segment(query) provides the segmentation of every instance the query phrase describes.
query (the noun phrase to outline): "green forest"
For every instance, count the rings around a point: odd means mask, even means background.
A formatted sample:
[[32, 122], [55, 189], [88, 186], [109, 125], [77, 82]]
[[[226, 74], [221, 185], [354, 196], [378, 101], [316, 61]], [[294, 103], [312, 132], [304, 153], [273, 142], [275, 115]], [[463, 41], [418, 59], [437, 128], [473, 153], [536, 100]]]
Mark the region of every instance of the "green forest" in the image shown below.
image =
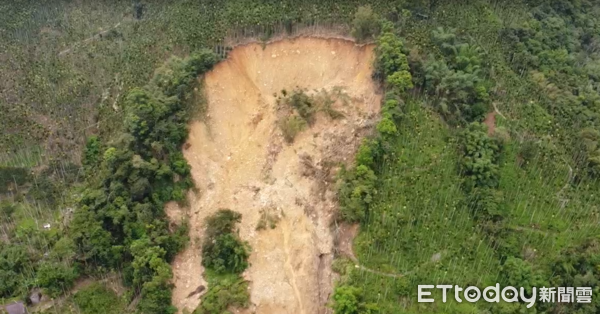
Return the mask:
[[[413, 313], [600, 313], [600, 134], [600, 2], [589, 0], [475, 0], [471, 1], [403, 0], [223, 0], [130, 1], [0, 0], [0, 305], [21, 302], [41, 313], [116, 313], [173, 314], [171, 261], [189, 242], [187, 221], [169, 222], [163, 207], [172, 200], [186, 207], [188, 191], [195, 191], [190, 166], [181, 152], [192, 121], [206, 110], [199, 78], [227, 55], [227, 36], [258, 37], [265, 43], [277, 32], [298, 26], [343, 26], [357, 43], [374, 43], [373, 78], [384, 93], [379, 120], [370, 136], [364, 139], [352, 163], [337, 173], [338, 224], [360, 224], [360, 231], [353, 244], [356, 259], [336, 255], [332, 268], [338, 275], [328, 306], [334, 314]], [[233, 313], [250, 305], [248, 283], [241, 274], [248, 268], [252, 247], [237, 234], [242, 215], [226, 208], [207, 218], [201, 253], [208, 287], [195, 313]], [[530, 296], [533, 287], [592, 287], [592, 303], [536, 303], [531, 309], [523, 302], [444, 302], [417, 303], [417, 285], [447, 284], [483, 287], [496, 285], [522, 287]], [[285, 120], [290, 142], [320, 108], [312, 108], [301, 91], [287, 99], [303, 118]], [[55, 301], [36, 307], [30, 296], [37, 290]], [[110, 288], [115, 282], [123, 292]]]

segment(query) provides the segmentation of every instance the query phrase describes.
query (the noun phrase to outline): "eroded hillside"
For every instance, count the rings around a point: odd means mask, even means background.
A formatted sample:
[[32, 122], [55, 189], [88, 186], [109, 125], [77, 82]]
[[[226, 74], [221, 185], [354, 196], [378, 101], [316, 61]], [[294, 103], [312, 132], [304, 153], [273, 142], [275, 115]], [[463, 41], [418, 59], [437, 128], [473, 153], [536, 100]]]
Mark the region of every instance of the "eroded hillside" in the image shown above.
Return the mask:
[[[373, 46], [357, 46], [354, 42], [336, 39], [299, 38], [271, 43], [262, 48], [260, 44], [251, 44], [235, 48], [226, 59], [205, 75], [204, 84], [208, 107], [206, 119], [192, 124], [184, 154], [192, 168], [192, 175], [199, 192], [189, 194], [190, 209], [183, 210], [172, 204], [166, 209], [173, 219], [189, 215], [191, 244], [176, 259], [173, 266], [175, 286], [173, 302], [180, 310], [196, 308], [200, 301], [197, 295], [188, 297], [198, 287], [206, 284], [202, 274], [200, 243], [203, 235], [205, 217], [224, 207], [241, 213], [243, 217], [239, 232], [242, 239], [248, 241], [252, 247], [250, 266], [243, 276], [250, 282], [251, 313], [323, 313], [333, 285], [331, 271], [333, 244], [331, 224], [336, 208], [334, 181], [338, 164], [350, 161], [362, 137], [370, 131], [379, 109], [381, 96], [371, 79]], [[343, 114], [343, 118], [332, 120], [322, 113], [317, 114], [315, 123], [297, 135], [292, 144], [286, 142], [279, 127], [277, 97], [283, 89], [289, 91], [297, 88], [306, 89], [308, 94], [323, 90], [341, 95], [331, 107]], [[275, 222], [263, 230], [256, 230], [261, 218]]]

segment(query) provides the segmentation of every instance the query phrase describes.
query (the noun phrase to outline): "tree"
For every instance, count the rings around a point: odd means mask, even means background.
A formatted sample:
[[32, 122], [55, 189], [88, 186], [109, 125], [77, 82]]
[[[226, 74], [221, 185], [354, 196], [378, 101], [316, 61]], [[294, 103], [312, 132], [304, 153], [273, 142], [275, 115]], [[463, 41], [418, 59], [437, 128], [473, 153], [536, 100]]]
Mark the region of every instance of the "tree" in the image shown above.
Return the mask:
[[463, 133], [462, 145], [463, 155], [461, 161], [462, 170], [467, 179], [465, 183], [466, 192], [470, 192], [474, 188], [493, 188], [497, 187], [499, 180], [499, 171], [497, 163], [498, 155], [500, 151], [500, 147], [498, 141], [487, 136], [487, 125], [475, 122], [470, 124], [467, 129]]
[[207, 217], [206, 221], [207, 229], [205, 235], [206, 237], [203, 243], [202, 252], [203, 257], [202, 262], [205, 267], [221, 274], [229, 273], [232, 274], [238, 274], [244, 271], [248, 266], [247, 260], [249, 256], [250, 248], [247, 242], [242, 241], [234, 232], [235, 224], [241, 221], [241, 214], [227, 209], [221, 209], [212, 216]]
[[[426, 60], [422, 61], [422, 65], [416, 64], [417, 73], [423, 72], [424, 76], [422, 83], [428, 94], [435, 96], [434, 101], [437, 110], [447, 118], [449, 122], [471, 122], [481, 120], [489, 110], [490, 102], [489, 89], [492, 84], [482, 63], [482, 49], [478, 46], [466, 43], [460, 43], [453, 29], [449, 30], [438, 28], [432, 32], [433, 41], [438, 47], [441, 53], [441, 58], [432, 55]], [[418, 60], [417, 56], [410, 59], [413, 64]]]
[[88, 206], [83, 206], [76, 211], [73, 219], [70, 224], [70, 233], [77, 249], [77, 259], [82, 262], [105, 267], [115, 266], [121, 258], [119, 246], [113, 246], [111, 233], [104, 229], [100, 221]]
[[585, 167], [590, 175], [596, 177], [600, 176], [600, 146], [598, 143], [600, 140], [600, 132], [592, 128], [584, 128], [579, 135], [580, 145], [580, 149], [583, 153], [584, 156], [583, 167]]
[[342, 184], [339, 191], [339, 198], [341, 215], [344, 220], [352, 222], [358, 222], [366, 218], [368, 207], [372, 201], [373, 197], [376, 192], [375, 185], [377, 177], [372, 169], [364, 165], [359, 165], [352, 171], [346, 171], [342, 172], [343, 183]]
[[382, 33], [377, 40], [377, 47], [375, 48], [376, 58], [375, 65], [376, 63], [376, 70], [378, 74], [385, 78], [399, 71], [409, 71], [408, 61], [404, 49], [404, 45], [401, 39], [397, 35], [393, 33], [393, 29], [385, 27]]
[[145, 5], [138, 0], [134, 2], [133, 9], [133, 14], [135, 19], [139, 20], [142, 18], [144, 10]]
[[144, 283], [141, 292], [142, 299], [138, 305], [138, 309], [145, 314], [173, 314], [177, 312], [177, 308], [171, 305], [172, 289], [172, 284], [159, 277], [155, 277], [152, 281]]
[[393, 73], [387, 76], [386, 81], [387, 84], [398, 91], [400, 93], [402, 93], [409, 89], [413, 88], [412, 77], [409, 71], [402, 70]]
[[456, 42], [456, 38], [455, 29], [444, 29], [443, 27], [439, 27], [432, 31], [433, 42], [441, 49], [444, 54], [449, 55], [453, 53], [455, 48]]
[[353, 23], [352, 35], [356, 38], [358, 42], [362, 42], [370, 39], [378, 35], [381, 25], [378, 15], [374, 13], [370, 6], [368, 5], [359, 7], [356, 13], [354, 18]]
[[503, 266], [502, 267], [501, 274], [504, 278], [505, 285], [516, 287], [523, 287], [528, 294], [532, 294], [532, 288], [535, 287], [547, 286], [550, 284], [544, 281], [544, 277], [541, 273], [534, 270], [528, 262], [516, 257], [508, 257]]
[[154, 245], [147, 237], [133, 241], [130, 249], [132, 254], [134, 257], [132, 264], [133, 270], [133, 285], [140, 286], [145, 283], [153, 280], [158, 277], [168, 280], [171, 278], [171, 269], [169, 264], [165, 260], [166, 251], [164, 249]]
[[95, 166], [98, 162], [100, 158], [100, 152], [101, 144], [97, 136], [90, 136], [87, 141], [84, 151], [84, 158], [82, 162], [85, 166]]
[[398, 131], [396, 125], [393, 120], [392, 115], [388, 113], [387, 113], [385, 114], [384, 114], [381, 120], [377, 125], [377, 131], [386, 139], [394, 136], [397, 135]]

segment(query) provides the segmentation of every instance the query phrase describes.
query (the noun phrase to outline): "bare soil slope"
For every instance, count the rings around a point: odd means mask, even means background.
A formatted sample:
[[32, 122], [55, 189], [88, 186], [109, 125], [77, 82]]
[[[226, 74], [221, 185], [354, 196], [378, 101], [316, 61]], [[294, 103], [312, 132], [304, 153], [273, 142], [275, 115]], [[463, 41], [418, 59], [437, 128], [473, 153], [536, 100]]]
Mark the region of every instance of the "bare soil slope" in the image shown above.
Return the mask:
[[[253, 249], [250, 259], [251, 266], [243, 275], [250, 283], [251, 306], [241, 313], [275, 313], [314, 314], [327, 312], [326, 304], [332, 289], [331, 263], [333, 256], [333, 240], [330, 224], [337, 207], [334, 186], [335, 164], [350, 162], [362, 137], [371, 130], [379, 110], [381, 96], [371, 79], [373, 52], [372, 46], [358, 46], [347, 40], [303, 37], [270, 43], [263, 48], [260, 44], [249, 44], [235, 48], [227, 59], [206, 74], [204, 83], [208, 106], [207, 122], [193, 122], [184, 154], [192, 168], [192, 175], [200, 192], [189, 194], [190, 212], [184, 212], [174, 204], [167, 206], [168, 215], [174, 220], [189, 214], [192, 244], [174, 261], [175, 286], [173, 301], [175, 306], [192, 310], [199, 304], [201, 296], [187, 297], [201, 285], [207, 285], [202, 276], [200, 245], [204, 229], [203, 220], [220, 208], [228, 208], [239, 212], [244, 216], [239, 230], [241, 238], [249, 242]], [[315, 124], [298, 135], [293, 144], [286, 143], [277, 124], [276, 95], [283, 89], [290, 91], [296, 87], [331, 90], [340, 86], [351, 99], [347, 104], [337, 101], [333, 107], [344, 114], [344, 118], [332, 121], [320, 113]], [[279, 219], [274, 229], [256, 230], [262, 212], [268, 212], [270, 216]]]

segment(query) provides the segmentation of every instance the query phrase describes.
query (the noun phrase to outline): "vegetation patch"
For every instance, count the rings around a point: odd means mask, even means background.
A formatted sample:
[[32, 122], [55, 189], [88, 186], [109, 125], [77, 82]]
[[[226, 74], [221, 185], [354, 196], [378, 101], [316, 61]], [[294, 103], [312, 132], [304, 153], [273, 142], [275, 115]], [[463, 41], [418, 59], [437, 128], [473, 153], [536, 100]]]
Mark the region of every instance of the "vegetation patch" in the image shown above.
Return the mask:
[[[126, 286], [131, 288], [128, 301], [141, 294], [139, 309], [145, 313], [171, 313], [175, 310], [170, 306], [171, 272], [169, 262], [187, 242], [187, 226], [169, 226], [163, 210], [164, 204], [171, 200], [182, 201], [186, 192], [192, 185], [187, 164], [180, 151], [181, 146], [187, 137], [188, 107], [191, 91], [198, 75], [208, 70], [218, 59], [211, 51], [201, 51], [185, 59], [173, 57], [162, 67], [158, 69], [148, 85], [130, 90], [124, 98], [124, 130], [112, 141], [103, 141], [94, 136], [89, 138], [83, 154], [83, 167], [85, 179], [78, 188], [78, 196], [68, 202], [77, 209], [64, 208], [58, 213], [41, 214], [28, 200], [43, 200], [45, 205], [54, 206], [66, 203], [60, 190], [78, 181], [81, 171], [75, 167], [75, 172], [61, 163], [50, 164], [32, 178], [28, 171], [16, 169], [2, 172], [2, 180], [10, 178], [13, 184], [9, 186], [18, 192], [13, 199], [22, 198], [22, 203], [2, 203], [3, 219], [13, 235], [9, 242], [0, 245], [4, 262], [0, 264], [0, 275], [5, 279], [0, 287], [1, 296], [26, 295], [31, 288], [40, 286], [49, 297], [58, 297], [68, 292], [78, 277], [100, 275], [110, 270], [123, 271]], [[90, 313], [100, 300], [91, 300], [89, 304], [84, 302], [84, 296], [74, 300], [81, 304], [82, 310]], [[25, 280], [12, 280], [22, 273]], [[68, 221], [68, 228], [63, 228], [63, 223]], [[28, 181], [26, 188], [22, 185]]]
[[235, 230], [235, 225], [241, 221], [241, 214], [227, 209], [220, 209], [219, 211], [206, 219], [205, 223], [207, 227], [202, 247], [202, 263], [206, 270], [205, 277], [208, 282], [208, 291], [203, 295], [201, 303], [194, 313], [195, 314], [223, 313], [231, 306], [243, 308], [248, 305], [249, 299], [248, 284], [240, 275], [248, 266], [248, 259], [250, 252], [250, 247], [248, 243], [241, 240]]
[[205, 274], [209, 287], [208, 291], [202, 297], [201, 305], [192, 314], [196, 314], [228, 313], [227, 311], [230, 307], [241, 308], [246, 308], [249, 304], [249, 291], [248, 282], [236, 274], [224, 274], [218, 275], [207, 271]]
[[[351, 25], [358, 42], [376, 41], [376, 77], [386, 92], [378, 131], [361, 146], [354, 164], [340, 173], [339, 188], [340, 219], [362, 223], [354, 248], [360, 268], [347, 261], [336, 263], [343, 275], [331, 304], [336, 313], [518, 313], [526, 311], [523, 304], [416, 303], [415, 287], [426, 282], [465, 285], [564, 286], [598, 286], [598, 240], [600, 92], [597, 4], [591, 1], [336, 1], [263, 1], [118, 3], [91, 5], [19, 1], [2, 6], [0, 68], [0, 145], [3, 149], [0, 172], [0, 201], [2, 237], [0, 244], [0, 298], [24, 298], [34, 287], [42, 287], [46, 295], [59, 296], [69, 291], [77, 277], [121, 270], [129, 289], [123, 303], [142, 297], [137, 310], [144, 313], [170, 313], [170, 260], [186, 242], [186, 226], [168, 226], [162, 208], [166, 201], [181, 201], [190, 185], [189, 168], [179, 151], [190, 115], [187, 106], [196, 75], [208, 69], [217, 59], [208, 52], [184, 59], [173, 58], [147, 83], [156, 67], [175, 52], [187, 54], [205, 45], [221, 44], [229, 29], [258, 24], [263, 39], [273, 35], [272, 25], [284, 25], [287, 31], [297, 22], [337, 22]], [[198, 311], [219, 313], [247, 303], [247, 285], [238, 275], [248, 251], [231, 230], [216, 233], [207, 259], [215, 271], [206, 271], [211, 287]], [[312, 123], [319, 111], [336, 117], [313, 93], [294, 91], [286, 95], [280, 125], [287, 142]], [[95, 298], [74, 297], [79, 309], [55, 308], [58, 313], [91, 312], [116, 299], [109, 293], [92, 289]], [[598, 299], [589, 304], [536, 304], [537, 313], [597, 313]], [[506, 130], [506, 136], [489, 136], [480, 121], [494, 110], [499, 128]], [[380, 273], [403, 274], [399, 278], [384, 276]]]
[[275, 208], [265, 208], [260, 211], [260, 217], [258, 222], [256, 226], [256, 230], [264, 230], [268, 228], [271, 229], [275, 229], [280, 219], [283, 214], [283, 212], [277, 212]]
[[[356, 304], [376, 302], [380, 312], [420, 313], [424, 311], [439, 313], [515, 313], [526, 310], [523, 304], [460, 304], [452, 301], [428, 306], [416, 303], [415, 287], [424, 281], [484, 286], [496, 283], [524, 287], [527, 292], [533, 287], [565, 285], [586, 286], [597, 280], [588, 263], [594, 259], [598, 230], [590, 202], [596, 197], [583, 193], [599, 188], [594, 175], [596, 143], [595, 117], [573, 129], [573, 114], [586, 111], [568, 94], [576, 88], [583, 103], [595, 96], [582, 96], [593, 76], [584, 77], [585, 70], [572, 63], [577, 53], [588, 56], [591, 52], [574, 42], [568, 43], [553, 36], [574, 31], [576, 23], [587, 20], [586, 15], [574, 16], [590, 8], [588, 4], [568, 4], [561, 0], [530, 7], [493, 6], [482, 1], [468, 5], [442, 4], [429, 8], [430, 17], [447, 19], [444, 25], [407, 19], [395, 21], [395, 33], [405, 36], [403, 43], [390, 45], [380, 41], [377, 50], [378, 77], [386, 86], [406, 89], [392, 123], [385, 123], [386, 98], [377, 134], [360, 148], [353, 167], [342, 174], [339, 194], [342, 219], [361, 222], [361, 232], [355, 240], [354, 250], [361, 268], [339, 261], [336, 270], [342, 275], [338, 287], [355, 286], [363, 296], [336, 301], [335, 313], [368, 313], [367, 309], [357, 310]], [[481, 118], [494, 110], [503, 131], [490, 136]], [[406, 54], [409, 67], [398, 67], [389, 54], [380, 55], [387, 50]], [[536, 312], [561, 312], [560, 305], [537, 302]], [[596, 305], [571, 304], [567, 310], [593, 314]], [[402, 70], [410, 71], [412, 84], [394, 84], [395, 78], [406, 77]], [[386, 34], [384, 21], [380, 38], [393, 38], [394, 34]], [[384, 273], [402, 274], [401, 278], [388, 278]], [[579, 261], [564, 259], [566, 251]], [[563, 25], [553, 30], [540, 25]], [[489, 16], [474, 15], [475, 8]], [[340, 308], [352, 303], [352, 311]], [[506, 21], [504, 32], [498, 19]], [[529, 17], [514, 12], [532, 12]], [[486, 27], [499, 33], [485, 33]], [[570, 103], [557, 106], [557, 101]], [[497, 111], [500, 103], [505, 110]]]
[[123, 307], [122, 300], [111, 290], [99, 283], [93, 283], [93, 284], [78, 291], [73, 297], [74, 302], [82, 314], [119, 314], [123, 312]]
[[285, 139], [288, 143], [292, 143], [297, 135], [307, 127], [308, 125], [306, 121], [300, 117], [295, 115], [284, 118], [279, 122], [279, 126]]
[[280, 95], [277, 96], [276, 100], [279, 111], [279, 126], [287, 143], [292, 143], [296, 135], [315, 122], [316, 114], [320, 112], [324, 113], [331, 119], [338, 119], [343, 117], [343, 114], [333, 108], [334, 103], [339, 100], [342, 104], [347, 105], [349, 101], [348, 97], [341, 88], [337, 87], [330, 92], [323, 89], [319, 91], [315, 91], [311, 96], [303, 89], [297, 88], [290, 92], [286, 90], [282, 90]]
[[332, 297], [333, 304], [332, 307], [335, 313], [377, 313], [379, 308], [373, 303], [365, 303], [363, 295], [362, 290], [353, 286], [341, 285], [343, 286], [337, 286]]

